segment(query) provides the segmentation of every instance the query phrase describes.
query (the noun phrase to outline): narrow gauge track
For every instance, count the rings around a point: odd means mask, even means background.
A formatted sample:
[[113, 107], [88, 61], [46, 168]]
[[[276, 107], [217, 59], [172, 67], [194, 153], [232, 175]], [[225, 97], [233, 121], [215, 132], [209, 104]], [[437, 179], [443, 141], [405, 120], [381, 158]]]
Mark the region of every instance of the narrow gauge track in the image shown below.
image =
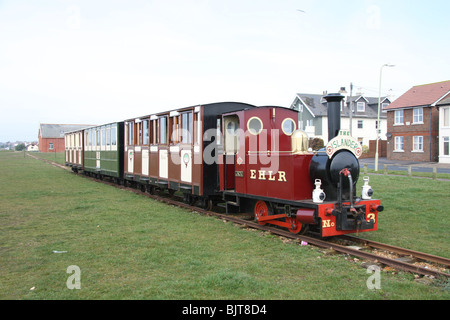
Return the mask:
[[369, 240], [363, 239], [348, 235], [344, 235], [339, 238], [360, 244], [369, 247], [393, 253], [404, 256], [411, 256], [417, 259], [424, 261], [432, 262], [446, 267], [446, 268], [450, 267], [450, 259], [433, 255], [420, 252], [403, 248], [381, 243]]
[[[330, 249], [340, 253], [346, 254], [378, 263], [395, 268], [395, 269], [426, 276], [443, 277], [450, 278], [450, 273], [443, 272], [419, 266], [402, 261], [383, 256], [324, 240], [304, 235], [299, 235], [277, 228], [264, 226], [252, 221], [242, 219], [242, 214], [228, 215], [212, 211], [189, 205], [180, 201], [160, 195], [153, 195], [135, 188], [126, 187], [106, 180], [85, 176], [93, 180], [104, 183], [120, 188], [130, 190], [135, 193], [143, 195], [158, 201], [190, 210], [209, 216], [214, 216], [218, 218], [251, 228], [268, 232], [272, 234], [299, 242], [304, 241], [319, 248]], [[362, 245], [403, 255], [409, 255], [421, 260], [432, 262], [448, 267], [450, 266], [450, 259], [435, 256], [415, 251], [368, 240], [357, 238], [353, 236], [342, 236], [338, 238], [362, 244]], [[40, 158], [27, 154], [32, 158], [43, 161], [60, 168], [67, 170], [65, 166], [50, 160]]]

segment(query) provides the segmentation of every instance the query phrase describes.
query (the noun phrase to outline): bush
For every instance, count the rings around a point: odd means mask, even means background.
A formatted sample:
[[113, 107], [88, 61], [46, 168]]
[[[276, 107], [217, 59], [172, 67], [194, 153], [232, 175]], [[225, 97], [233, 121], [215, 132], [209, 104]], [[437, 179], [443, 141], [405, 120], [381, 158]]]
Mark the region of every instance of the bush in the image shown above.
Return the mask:
[[318, 150], [324, 147], [324, 143], [323, 139], [319, 138], [313, 138], [315, 139], [310, 139], [309, 144], [309, 148], [312, 148], [312, 150]]
[[19, 145], [15, 146], [15, 151], [22, 151], [26, 149], [26, 147], [24, 143], [20, 143], [22, 144], [17, 144]]

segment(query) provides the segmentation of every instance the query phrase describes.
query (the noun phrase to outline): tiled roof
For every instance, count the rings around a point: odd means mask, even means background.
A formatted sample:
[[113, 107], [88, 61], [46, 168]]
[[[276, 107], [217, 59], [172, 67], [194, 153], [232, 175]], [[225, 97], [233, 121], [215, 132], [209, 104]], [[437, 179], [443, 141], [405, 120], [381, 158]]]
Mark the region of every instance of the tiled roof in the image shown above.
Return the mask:
[[436, 102], [441, 98], [447, 93], [450, 92], [450, 81], [445, 81], [441, 82], [415, 86], [413, 87], [397, 99], [386, 108], [386, 110], [419, 106], [427, 106], [431, 105]]
[[435, 105], [439, 106], [450, 105], [450, 93], [448, 94]]
[[[353, 117], [358, 117], [377, 118], [378, 110], [378, 98], [361, 96], [352, 97], [353, 105]], [[324, 95], [298, 93], [297, 98], [301, 99], [308, 107], [312, 113], [315, 117], [322, 116], [327, 116], [327, 108], [325, 100], [323, 99]], [[368, 101], [365, 108], [365, 112], [357, 112], [356, 109], [357, 107], [356, 102], [361, 99], [364, 99]], [[347, 97], [347, 103], [345, 108], [341, 112], [341, 117], [349, 117], [349, 97]], [[391, 103], [387, 97], [381, 97], [381, 103], [386, 102]], [[386, 118], [386, 113], [380, 115], [381, 118]]]
[[91, 125], [71, 124], [40, 124], [40, 134], [42, 138], [64, 138], [64, 133], [67, 132], [78, 130], [88, 127], [92, 126]]

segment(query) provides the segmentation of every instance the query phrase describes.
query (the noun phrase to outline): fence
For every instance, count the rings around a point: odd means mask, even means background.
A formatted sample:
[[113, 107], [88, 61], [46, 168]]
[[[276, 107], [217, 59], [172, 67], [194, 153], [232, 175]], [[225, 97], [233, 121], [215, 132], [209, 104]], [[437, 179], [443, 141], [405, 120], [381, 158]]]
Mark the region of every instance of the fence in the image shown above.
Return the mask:
[[[433, 167], [432, 169], [432, 173], [431, 177], [433, 180], [437, 180], [437, 167]], [[411, 177], [413, 176], [413, 169], [412, 171], [413, 166], [409, 164], [408, 168], [407, 173], [408, 171], [408, 176]], [[383, 173], [384, 175], [388, 175], [388, 165], [386, 164], [384, 164], [383, 169]], [[368, 174], [368, 165], [364, 163], [363, 168], [364, 174]], [[426, 174], [426, 172], [422, 172], [420, 173], [424, 173], [425, 176]], [[397, 173], [400, 171], [394, 171]]]

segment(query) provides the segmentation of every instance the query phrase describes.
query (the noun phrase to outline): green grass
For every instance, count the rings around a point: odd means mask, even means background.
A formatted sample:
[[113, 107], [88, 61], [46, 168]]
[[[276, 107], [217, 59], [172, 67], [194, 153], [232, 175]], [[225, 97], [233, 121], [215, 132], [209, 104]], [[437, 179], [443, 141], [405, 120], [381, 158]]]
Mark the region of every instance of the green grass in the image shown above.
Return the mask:
[[[439, 299], [446, 300], [450, 298], [450, 292], [438, 286], [428, 286], [414, 282], [413, 275], [405, 273], [382, 273], [381, 290], [368, 290], [366, 284], [369, 274], [357, 263], [344, 259], [342, 255], [328, 256], [315, 247], [283, 243], [279, 238], [262, 232], [246, 230], [213, 217], [206, 217], [186, 210], [160, 203], [139, 195], [90, 180], [15, 152], [0, 152], [0, 299], [256, 299]], [[417, 250], [427, 250], [439, 254], [448, 254], [448, 213], [435, 209], [448, 202], [448, 182], [423, 181], [422, 185], [405, 188], [399, 177], [385, 182], [386, 176], [371, 177], [371, 185], [382, 196], [386, 210], [380, 218], [380, 231], [366, 236], [385, 242], [410, 245]], [[77, 265], [81, 271], [81, 290], [69, 290], [65, 284], [68, 278], [67, 267]], [[413, 203], [395, 198], [404, 193]], [[440, 240], [446, 241], [441, 249], [435, 248]], [[440, 188], [447, 190], [435, 196], [431, 195]], [[418, 195], [429, 200], [417, 201]], [[419, 230], [426, 238], [419, 240]], [[54, 249], [68, 253], [53, 253]], [[438, 205], [429, 204], [437, 199]], [[402, 208], [402, 203], [408, 205], [407, 209]]]
[[32, 152], [28, 153], [30, 154], [39, 158], [40, 158], [53, 161], [64, 165], [65, 163], [65, 153], [63, 152], [56, 152], [58, 153], [51, 152], [45, 153], [47, 152]]
[[[377, 175], [370, 175], [370, 184], [374, 190], [374, 198], [380, 199], [385, 207], [385, 211], [379, 214], [379, 231], [360, 235], [363, 237], [382, 242], [446, 257], [450, 257], [450, 218], [448, 209], [450, 205], [450, 181], [443, 181], [405, 177]], [[360, 193], [363, 179], [359, 179], [357, 193]]]

